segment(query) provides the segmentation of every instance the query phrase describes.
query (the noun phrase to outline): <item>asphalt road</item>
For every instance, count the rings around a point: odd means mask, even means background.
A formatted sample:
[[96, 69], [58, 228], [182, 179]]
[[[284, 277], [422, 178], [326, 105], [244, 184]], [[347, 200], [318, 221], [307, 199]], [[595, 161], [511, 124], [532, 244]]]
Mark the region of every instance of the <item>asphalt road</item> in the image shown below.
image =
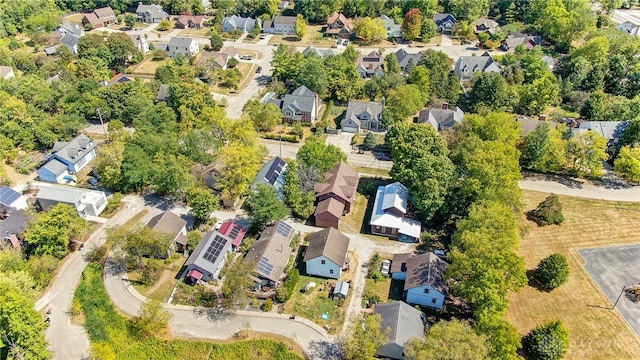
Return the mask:
[[[613, 305], [621, 293], [622, 288], [625, 286], [640, 284], [640, 245], [629, 245], [631, 246], [610, 247], [591, 249], [583, 249], [578, 251], [586, 263], [585, 267], [600, 288], [611, 302], [611, 305], [607, 304], [591, 304], [587, 298], [586, 301], [588, 306], [608, 307]], [[640, 336], [640, 306], [632, 301], [623, 294], [615, 307], [628, 323], [638, 336]]]
[[635, 187], [615, 189], [606, 188], [587, 184], [583, 184], [578, 186], [570, 185], [566, 185], [561, 183], [550, 181], [531, 179], [526, 179], [519, 182], [520, 189], [530, 190], [561, 195], [572, 196], [586, 198], [612, 201], [631, 202], [640, 202], [640, 187]]

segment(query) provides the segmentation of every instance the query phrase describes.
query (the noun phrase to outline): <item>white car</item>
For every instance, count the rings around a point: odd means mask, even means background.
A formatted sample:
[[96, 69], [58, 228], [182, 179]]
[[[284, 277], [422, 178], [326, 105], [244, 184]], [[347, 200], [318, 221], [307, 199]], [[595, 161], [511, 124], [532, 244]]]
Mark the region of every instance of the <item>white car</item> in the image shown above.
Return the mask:
[[383, 260], [382, 262], [381, 273], [384, 275], [388, 275], [390, 270], [391, 261], [389, 260]]
[[446, 254], [444, 250], [437, 249], [433, 251], [434, 254], [439, 257], [443, 259], [445, 259], [447, 258]]

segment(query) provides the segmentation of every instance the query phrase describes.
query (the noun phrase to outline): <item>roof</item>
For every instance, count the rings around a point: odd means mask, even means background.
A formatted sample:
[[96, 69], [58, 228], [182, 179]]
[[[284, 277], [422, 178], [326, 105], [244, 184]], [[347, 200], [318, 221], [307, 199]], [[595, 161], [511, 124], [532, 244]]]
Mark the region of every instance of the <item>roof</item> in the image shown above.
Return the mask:
[[223, 18], [222, 24], [228, 24], [232, 26], [233, 28], [238, 29], [238, 28], [243, 29], [252, 29], [255, 25], [256, 20], [253, 19], [249, 17], [245, 18], [235, 15], [231, 15], [233, 16]]
[[40, 187], [36, 198], [51, 201], [65, 203], [71, 203], [77, 205], [79, 203], [95, 202], [97, 198], [106, 196], [103, 191], [92, 190], [63, 185], [48, 185]]
[[21, 194], [6, 185], [1, 188], [0, 189], [0, 205], [10, 206], [17, 200], [21, 197]]
[[499, 24], [495, 21], [491, 19], [483, 18], [479, 18], [472, 23], [475, 28], [476, 32], [483, 32], [487, 31], [491, 33], [497, 28]]
[[259, 238], [254, 244], [245, 257], [245, 260], [251, 261], [255, 261], [257, 266], [257, 273], [264, 278], [276, 282], [282, 277], [291, 252], [290, 243], [294, 233], [293, 229], [290, 225], [283, 221], [279, 221], [264, 230]]
[[94, 10], [94, 14], [99, 18], [104, 18], [115, 17], [115, 14], [113, 10], [110, 6], [106, 6], [106, 7], [99, 8]]
[[19, 235], [23, 233], [27, 228], [29, 222], [31, 218], [31, 215], [21, 209], [13, 213], [4, 220], [0, 222], [0, 237], [9, 237], [13, 235]]
[[205, 15], [180, 15], [180, 16], [177, 21], [177, 23], [183, 24], [186, 26], [189, 22], [198, 24], [202, 24], [202, 22], [209, 18]]
[[13, 68], [10, 66], [0, 66], [0, 75], [1, 77], [6, 79], [8, 76], [8, 75], [13, 74]]
[[[55, 156], [65, 160], [72, 164], [76, 164], [78, 162], [87, 154], [96, 147], [97, 147], [97, 143], [90, 138], [83, 134], [80, 134], [73, 139], [69, 142], [57, 142], [54, 146]], [[64, 145], [61, 148], [60, 145]], [[56, 150], [57, 147], [60, 150]]]
[[381, 120], [383, 110], [384, 106], [379, 102], [372, 102], [358, 101], [350, 100], [347, 107], [345, 115], [341, 121], [342, 123], [348, 120], [353, 120], [356, 124], [360, 124], [361, 115], [365, 113], [369, 114], [369, 120]]
[[350, 33], [352, 32], [353, 26], [348, 18], [341, 13], [335, 12], [329, 16], [327, 20], [327, 27], [326, 32], [329, 34], [336, 34], [340, 33], [343, 29]]
[[392, 260], [390, 269], [390, 273], [405, 272], [407, 271], [406, 265], [407, 259], [413, 256], [413, 253], [402, 253], [400, 254], [394, 254]]
[[329, 227], [314, 233], [309, 236], [309, 245], [306, 251], [303, 261], [305, 262], [323, 256], [339, 266], [342, 267], [345, 262], [349, 245], [350, 239], [335, 228]]
[[629, 21], [627, 21], [617, 26], [618, 29], [626, 32], [633, 35], [637, 35], [640, 30], [640, 25], [638, 25]]
[[169, 211], [166, 211], [155, 216], [151, 219], [147, 225], [154, 230], [173, 236], [172, 237], [175, 241], [185, 246], [188, 240], [185, 236], [179, 236], [182, 230], [186, 225], [188, 223], [177, 215]]
[[307, 48], [302, 51], [302, 55], [314, 54], [322, 58], [329, 57], [327, 56], [335, 55], [334, 51], [330, 49], [318, 49], [314, 47], [310, 44]]
[[56, 176], [56, 177], [61, 175], [67, 171], [68, 170], [68, 166], [56, 159], [50, 159], [46, 164], [41, 167], [47, 170]]
[[457, 123], [462, 123], [464, 113], [458, 106], [454, 109], [444, 109], [434, 108], [420, 111], [417, 123], [427, 123], [433, 126], [436, 131], [440, 131], [445, 128], [449, 128], [453, 126]]
[[455, 16], [453, 14], [447, 13], [437, 13], [439, 14], [435, 14], [432, 16], [432, 20], [437, 24], [435, 25], [440, 25], [440, 23], [448, 18], [451, 18], [455, 23], [456, 19]]
[[228, 55], [230, 57], [234, 57], [238, 55], [239, 53], [239, 52], [235, 47], [231, 46], [232, 47], [227, 47], [223, 49], [220, 53]]
[[382, 54], [375, 50], [365, 55], [360, 54], [357, 62], [356, 67], [360, 68], [364, 70], [368, 73], [375, 73], [379, 70], [384, 71], [384, 60]]
[[215, 273], [227, 254], [231, 249], [232, 240], [216, 231], [206, 233], [202, 240], [198, 244], [185, 263], [185, 266], [195, 265], [213, 274]]
[[168, 99], [169, 99], [169, 85], [167, 84], [161, 84], [158, 91], [157, 98], [159, 100], [164, 101]]
[[625, 121], [588, 121], [580, 123], [579, 128], [581, 130], [592, 131], [596, 132], [606, 139], [609, 140], [619, 139], [624, 131], [627, 127], [628, 123]]
[[226, 236], [232, 240], [232, 245], [238, 247], [242, 241], [247, 231], [247, 229], [241, 226], [237, 223], [233, 221], [225, 221], [220, 227], [217, 231], [222, 234]]
[[340, 218], [343, 214], [344, 209], [345, 205], [341, 202], [331, 197], [328, 198], [323, 200], [318, 203], [315, 211], [313, 216], [318, 216], [319, 214], [328, 213], [332, 215], [337, 218]]
[[170, 15], [164, 11], [163, 10], [162, 6], [157, 4], [151, 4], [149, 5], [139, 4], [136, 10], [136, 13], [148, 13], [150, 14], [152, 19], [159, 18], [166, 18]]
[[514, 120], [520, 124], [520, 132], [521, 136], [525, 136], [529, 134], [535, 130], [541, 124], [546, 122], [550, 127], [557, 128], [557, 123], [552, 121], [544, 121], [537, 119], [524, 116], [520, 116]]
[[58, 32], [63, 33], [69, 33], [77, 36], [80, 37], [84, 35], [84, 31], [82, 27], [79, 25], [75, 23], [70, 22], [66, 20], [63, 20], [62, 23], [58, 29]]
[[170, 39], [169, 46], [171, 46], [184, 47], [189, 48], [193, 42], [197, 42], [196, 40], [192, 38], [178, 37], [173, 37]]
[[484, 71], [488, 70], [493, 71], [498, 71], [498, 72], [502, 70], [499, 64], [495, 62], [495, 61], [487, 51], [480, 56], [463, 56], [459, 57], [455, 65], [455, 71], [458, 76], [462, 73], [466, 66], [471, 73], [477, 71]]
[[294, 25], [297, 18], [294, 16], [274, 16], [274, 17], [272, 21], [275, 27], [276, 24], [281, 25]]
[[414, 53], [409, 53], [404, 49], [399, 49], [395, 54], [398, 61], [399, 66], [403, 69], [407, 67], [408, 66], [410, 61], [414, 64], [412, 65], [418, 65], [418, 64], [422, 57], [422, 52]]
[[531, 41], [535, 45], [540, 44], [542, 39], [538, 36], [531, 36], [524, 34], [520, 32], [515, 32], [506, 37], [506, 39], [502, 42], [510, 49], [515, 48], [521, 44]]
[[296, 89], [290, 94], [286, 94], [283, 99], [282, 104], [282, 108], [283, 110], [288, 108], [297, 111], [307, 112], [311, 113], [316, 105], [316, 100], [317, 94], [310, 90], [303, 85]]
[[340, 162], [325, 174], [325, 179], [326, 183], [318, 183], [315, 185], [316, 197], [332, 193], [348, 202], [352, 202], [354, 201], [359, 179], [358, 172], [344, 162]]
[[110, 86], [117, 83], [122, 83], [126, 82], [133, 81], [132, 78], [122, 73], [119, 73], [112, 77], [108, 82], [108, 86]]
[[280, 157], [276, 156], [276, 157], [268, 161], [260, 170], [256, 176], [253, 182], [252, 186], [256, 186], [259, 184], [266, 184], [275, 187], [279, 195], [282, 195], [284, 184], [284, 177], [288, 164]]
[[377, 190], [371, 217], [370, 225], [389, 227], [398, 229], [398, 233], [416, 238], [420, 238], [421, 228], [421, 223], [417, 220], [405, 217], [408, 198], [408, 191], [406, 187], [398, 182], [384, 186], [379, 186]]
[[407, 259], [407, 275], [404, 288], [405, 291], [411, 289], [423, 286], [428, 285], [444, 294], [448, 293], [448, 287], [446, 283], [444, 274], [448, 266], [447, 263], [431, 252], [430, 252], [414, 256]]
[[85, 19], [91, 24], [95, 26], [96, 25], [101, 25], [103, 24], [102, 20], [101, 20], [97, 17], [95, 13], [86, 13], [88, 14], [84, 14], [84, 19]]
[[402, 301], [376, 304], [373, 313], [380, 315], [382, 319], [381, 326], [382, 331], [389, 329], [388, 343], [396, 344], [403, 346], [408, 341], [415, 338], [422, 339], [424, 336], [424, 316], [422, 312]]
[[350, 285], [348, 282], [344, 281], [338, 281], [335, 286], [332, 294], [334, 295], [339, 294], [345, 296], [343, 297], [347, 297], [349, 291]]

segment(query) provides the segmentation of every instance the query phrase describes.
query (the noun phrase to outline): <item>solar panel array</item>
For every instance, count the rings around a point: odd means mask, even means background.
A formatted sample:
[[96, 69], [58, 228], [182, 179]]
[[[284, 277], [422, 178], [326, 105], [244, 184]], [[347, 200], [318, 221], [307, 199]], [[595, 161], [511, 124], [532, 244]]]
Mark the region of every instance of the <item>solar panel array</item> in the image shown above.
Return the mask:
[[263, 256], [258, 265], [258, 271], [262, 273], [262, 274], [269, 275], [273, 269], [274, 266], [270, 263], [268, 258]]
[[234, 225], [229, 235], [230, 238], [235, 239], [238, 235], [240, 232], [241, 228], [237, 225], [234, 224]]
[[265, 179], [267, 180], [269, 184], [274, 185], [278, 177], [279, 177], [283, 170], [286, 165], [286, 163], [281, 158], [277, 157], [276, 156], [273, 163], [268, 170], [266, 176], [265, 174]]
[[218, 258], [223, 250], [225, 245], [228, 240], [218, 235], [217, 234], [209, 246], [203, 258], [211, 263], [215, 263]]
[[278, 233], [285, 237], [288, 237], [292, 229], [292, 227], [286, 223], [282, 221], [278, 223], [277, 232]]
[[9, 205], [11, 204], [20, 197], [20, 194], [12, 189], [6, 186], [5, 186], [1, 188], [0, 189], [0, 203], [2, 204]]

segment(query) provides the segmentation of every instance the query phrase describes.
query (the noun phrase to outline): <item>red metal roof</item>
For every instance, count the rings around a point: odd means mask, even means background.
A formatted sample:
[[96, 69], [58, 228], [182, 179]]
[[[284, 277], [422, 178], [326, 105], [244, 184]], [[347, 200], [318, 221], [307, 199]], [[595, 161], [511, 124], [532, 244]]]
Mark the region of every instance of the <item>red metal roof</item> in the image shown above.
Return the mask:
[[196, 280], [200, 280], [201, 279], [203, 275], [200, 271], [194, 269], [188, 272], [187, 276], [188, 277], [192, 278]]
[[225, 221], [217, 231], [222, 234], [232, 239], [232, 245], [238, 247], [242, 241], [247, 231], [247, 229], [243, 227], [232, 221]]

